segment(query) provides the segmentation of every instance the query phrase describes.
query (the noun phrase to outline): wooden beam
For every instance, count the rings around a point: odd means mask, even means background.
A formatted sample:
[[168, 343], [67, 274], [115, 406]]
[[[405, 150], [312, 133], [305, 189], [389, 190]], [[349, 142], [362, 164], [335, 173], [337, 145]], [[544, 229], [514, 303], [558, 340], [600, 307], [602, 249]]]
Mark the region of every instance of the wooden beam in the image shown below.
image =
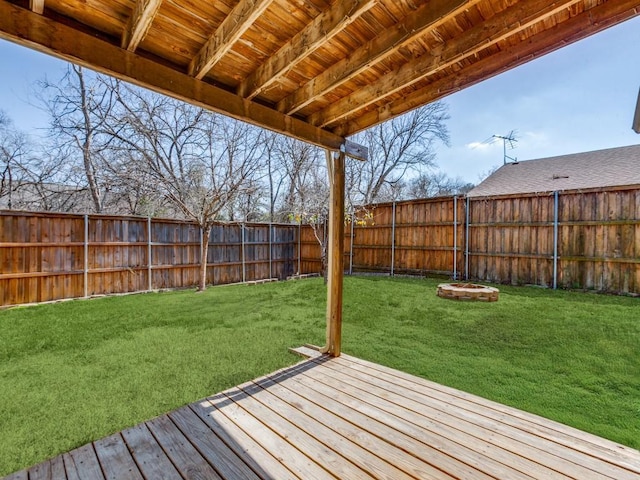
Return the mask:
[[311, 54], [320, 46], [335, 36], [367, 11], [374, 6], [377, 0], [338, 0], [330, 8], [319, 15], [308, 25], [298, 33], [263, 64], [245, 79], [238, 88], [238, 95], [250, 99], [258, 95], [284, 75], [299, 62]]
[[384, 60], [426, 32], [439, 26], [451, 17], [455, 16], [479, 2], [481, 0], [432, 0], [393, 26], [360, 47], [351, 54], [333, 65], [309, 82], [279, 102], [276, 108], [280, 111], [289, 114], [295, 113], [323, 95], [350, 80], [372, 66]]
[[191, 77], [182, 72], [102, 40], [95, 35], [79, 31], [68, 25], [57, 22], [5, 1], [0, 1], [0, 38], [47, 53], [152, 90], [234, 118], [290, 136], [334, 151], [343, 150], [349, 155], [360, 159], [366, 149], [326, 130], [315, 127], [299, 119], [285, 115], [269, 107], [249, 101], [227, 91]]
[[639, 90], [636, 106], [634, 118], [632, 126], [633, 130], [637, 133], [640, 134], [640, 92]]
[[547, 0], [523, 0], [469, 29], [456, 38], [446, 43], [443, 50], [437, 55], [426, 54], [401, 66], [400, 68], [385, 75], [376, 81], [333, 103], [324, 109], [311, 115], [307, 120], [314, 125], [324, 127], [332, 124], [397, 92], [466, 58], [475, 56], [481, 51], [568, 8], [582, 0], [562, 0], [551, 3]]
[[266, 10], [273, 0], [241, 0], [224, 20], [190, 63], [188, 71], [191, 76], [202, 79], [215, 65], [233, 46], [262, 13]]
[[132, 52], [135, 51], [139, 44], [144, 38], [148, 32], [150, 27], [162, 4], [162, 0], [138, 0], [135, 5], [132, 13], [123, 32], [121, 40], [121, 47]]
[[640, 14], [640, 9], [637, 4], [637, 0], [622, 0], [598, 5], [571, 18], [562, 23], [528, 38], [526, 42], [519, 43], [491, 56], [471, 64], [457, 71], [455, 75], [448, 76], [414, 91], [393, 102], [367, 113], [336, 128], [333, 132], [343, 135], [351, 135], [425, 104], [430, 103], [462, 89], [527, 62]]
[[341, 351], [342, 321], [343, 291], [344, 259], [344, 217], [345, 195], [345, 155], [341, 152], [335, 156], [327, 150], [327, 165], [329, 173], [330, 187], [329, 235], [328, 252], [328, 272], [326, 325], [326, 345], [321, 351], [336, 357], [340, 355]]
[[45, 0], [29, 0], [29, 8], [35, 13], [39, 14], [43, 14], [44, 10]]

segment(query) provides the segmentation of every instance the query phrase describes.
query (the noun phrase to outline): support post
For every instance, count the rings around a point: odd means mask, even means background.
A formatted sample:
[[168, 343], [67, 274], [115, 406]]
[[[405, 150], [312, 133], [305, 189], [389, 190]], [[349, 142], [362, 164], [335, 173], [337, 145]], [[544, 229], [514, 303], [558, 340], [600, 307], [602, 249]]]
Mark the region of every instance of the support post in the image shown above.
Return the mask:
[[453, 279], [457, 281], [457, 207], [457, 196], [454, 195], [453, 200], [453, 215], [454, 219], [453, 222]]
[[330, 185], [330, 200], [329, 223], [327, 306], [327, 317], [326, 344], [321, 351], [336, 357], [340, 355], [341, 349], [342, 305], [344, 265], [344, 218], [345, 196], [345, 153], [341, 151], [336, 157], [327, 149], [326, 154]]
[[469, 233], [470, 211], [470, 199], [467, 195], [466, 199], [465, 220], [465, 280], [469, 280]]
[[554, 206], [553, 233], [553, 290], [557, 289], [557, 278], [558, 256], [558, 214], [559, 192], [554, 190]]
[[395, 260], [395, 234], [396, 212], [396, 202], [394, 201], [392, 205], [392, 218], [391, 251], [391, 276], [394, 276]]
[[85, 213], [84, 218], [84, 269], [83, 273], [84, 291], [84, 298], [88, 297], [88, 282], [89, 260], [88, 256], [89, 254], [89, 217]]
[[147, 217], [147, 234], [148, 238], [147, 243], [148, 265], [148, 290], [151, 291], [152, 289], [152, 245], [151, 234], [152, 230], [151, 225], [151, 217]]

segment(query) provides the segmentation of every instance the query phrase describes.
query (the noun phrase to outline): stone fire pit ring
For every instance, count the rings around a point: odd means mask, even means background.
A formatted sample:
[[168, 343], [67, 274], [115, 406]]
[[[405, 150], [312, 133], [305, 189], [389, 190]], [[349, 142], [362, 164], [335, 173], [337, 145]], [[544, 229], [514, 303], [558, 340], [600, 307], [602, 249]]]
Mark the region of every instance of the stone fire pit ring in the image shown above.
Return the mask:
[[448, 283], [446, 284], [439, 284], [437, 290], [437, 295], [443, 298], [464, 301], [476, 301], [493, 302], [498, 301], [499, 295], [499, 290], [495, 288], [473, 283]]

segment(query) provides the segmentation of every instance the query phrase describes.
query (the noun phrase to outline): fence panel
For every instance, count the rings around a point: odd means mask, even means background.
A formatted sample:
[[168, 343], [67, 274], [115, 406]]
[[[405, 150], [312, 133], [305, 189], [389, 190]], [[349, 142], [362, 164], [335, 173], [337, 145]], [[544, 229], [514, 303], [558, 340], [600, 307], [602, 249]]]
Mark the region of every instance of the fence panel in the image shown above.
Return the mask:
[[[606, 191], [590, 191], [469, 199], [469, 223], [465, 224], [467, 199], [450, 197], [373, 205], [367, 208], [368, 216], [357, 215], [353, 230], [349, 218], [345, 226], [344, 271], [385, 273], [444, 274], [461, 279], [466, 272], [470, 279], [503, 283], [579, 288], [618, 293], [640, 293], [640, 188], [619, 188]], [[199, 282], [201, 228], [192, 223], [174, 220], [127, 217], [0, 211], [0, 305], [13, 305], [92, 295], [194, 286]], [[314, 231], [310, 226], [272, 224], [221, 224], [212, 227], [207, 258], [207, 280], [211, 285], [272, 278], [284, 279], [295, 273], [315, 273], [321, 271], [320, 248], [316, 233], [322, 238], [326, 233], [322, 225]]]
[[[148, 269], [147, 228], [146, 219], [121, 217], [87, 217], [88, 225], [88, 251], [87, 294], [92, 295], [131, 292], [146, 290], [148, 283]], [[62, 218], [60, 222], [65, 223]]]
[[61, 219], [57, 216], [5, 211], [0, 213], [0, 305], [18, 304], [54, 300], [75, 296], [83, 291], [84, 257], [84, 220], [82, 216], [70, 215]]
[[640, 293], [640, 190], [615, 190], [603, 192], [578, 192], [561, 195], [559, 205], [559, 236], [561, 240], [559, 244], [560, 263], [559, 270], [559, 285], [569, 288], [586, 288], [600, 291], [630, 293]]
[[[123, 293], [154, 289], [187, 287], [197, 285], [199, 280], [201, 231], [196, 224], [177, 220], [101, 215], [82, 215], [0, 211], [0, 306], [20, 304], [104, 294]], [[297, 271], [297, 225], [233, 224], [220, 223], [212, 227], [208, 256], [207, 280], [212, 285], [264, 279], [272, 277], [283, 279]]]
[[497, 198], [470, 198], [469, 231], [469, 277], [497, 283], [548, 285], [553, 286], [553, 225], [554, 199], [553, 195]]

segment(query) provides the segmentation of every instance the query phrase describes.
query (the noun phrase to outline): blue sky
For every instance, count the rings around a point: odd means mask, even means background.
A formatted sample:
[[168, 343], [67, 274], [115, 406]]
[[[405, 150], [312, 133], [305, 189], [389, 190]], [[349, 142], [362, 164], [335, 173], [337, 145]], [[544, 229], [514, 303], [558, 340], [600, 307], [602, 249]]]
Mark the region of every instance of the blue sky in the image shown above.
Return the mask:
[[[450, 176], [477, 183], [481, 174], [502, 163], [502, 144], [498, 142], [491, 144], [482, 143], [494, 134], [503, 135], [516, 129], [518, 141], [514, 150], [508, 151], [508, 155], [524, 160], [640, 143], [640, 136], [632, 132], [631, 125], [640, 83], [640, 16], [450, 96], [445, 99], [449, 106], [451, 118], [448, 124], [451, 136], [451, 147], [438, 147], [438, 167]], [[41, 78], [57, 79], [64, 73], [65, 63], [50, 56], [0, 40], [0, 108], [9, 114], [17, 127], [33, 135], [42, 134], [47, 125], [47, 116], [35, 106], [35, 82]]]

